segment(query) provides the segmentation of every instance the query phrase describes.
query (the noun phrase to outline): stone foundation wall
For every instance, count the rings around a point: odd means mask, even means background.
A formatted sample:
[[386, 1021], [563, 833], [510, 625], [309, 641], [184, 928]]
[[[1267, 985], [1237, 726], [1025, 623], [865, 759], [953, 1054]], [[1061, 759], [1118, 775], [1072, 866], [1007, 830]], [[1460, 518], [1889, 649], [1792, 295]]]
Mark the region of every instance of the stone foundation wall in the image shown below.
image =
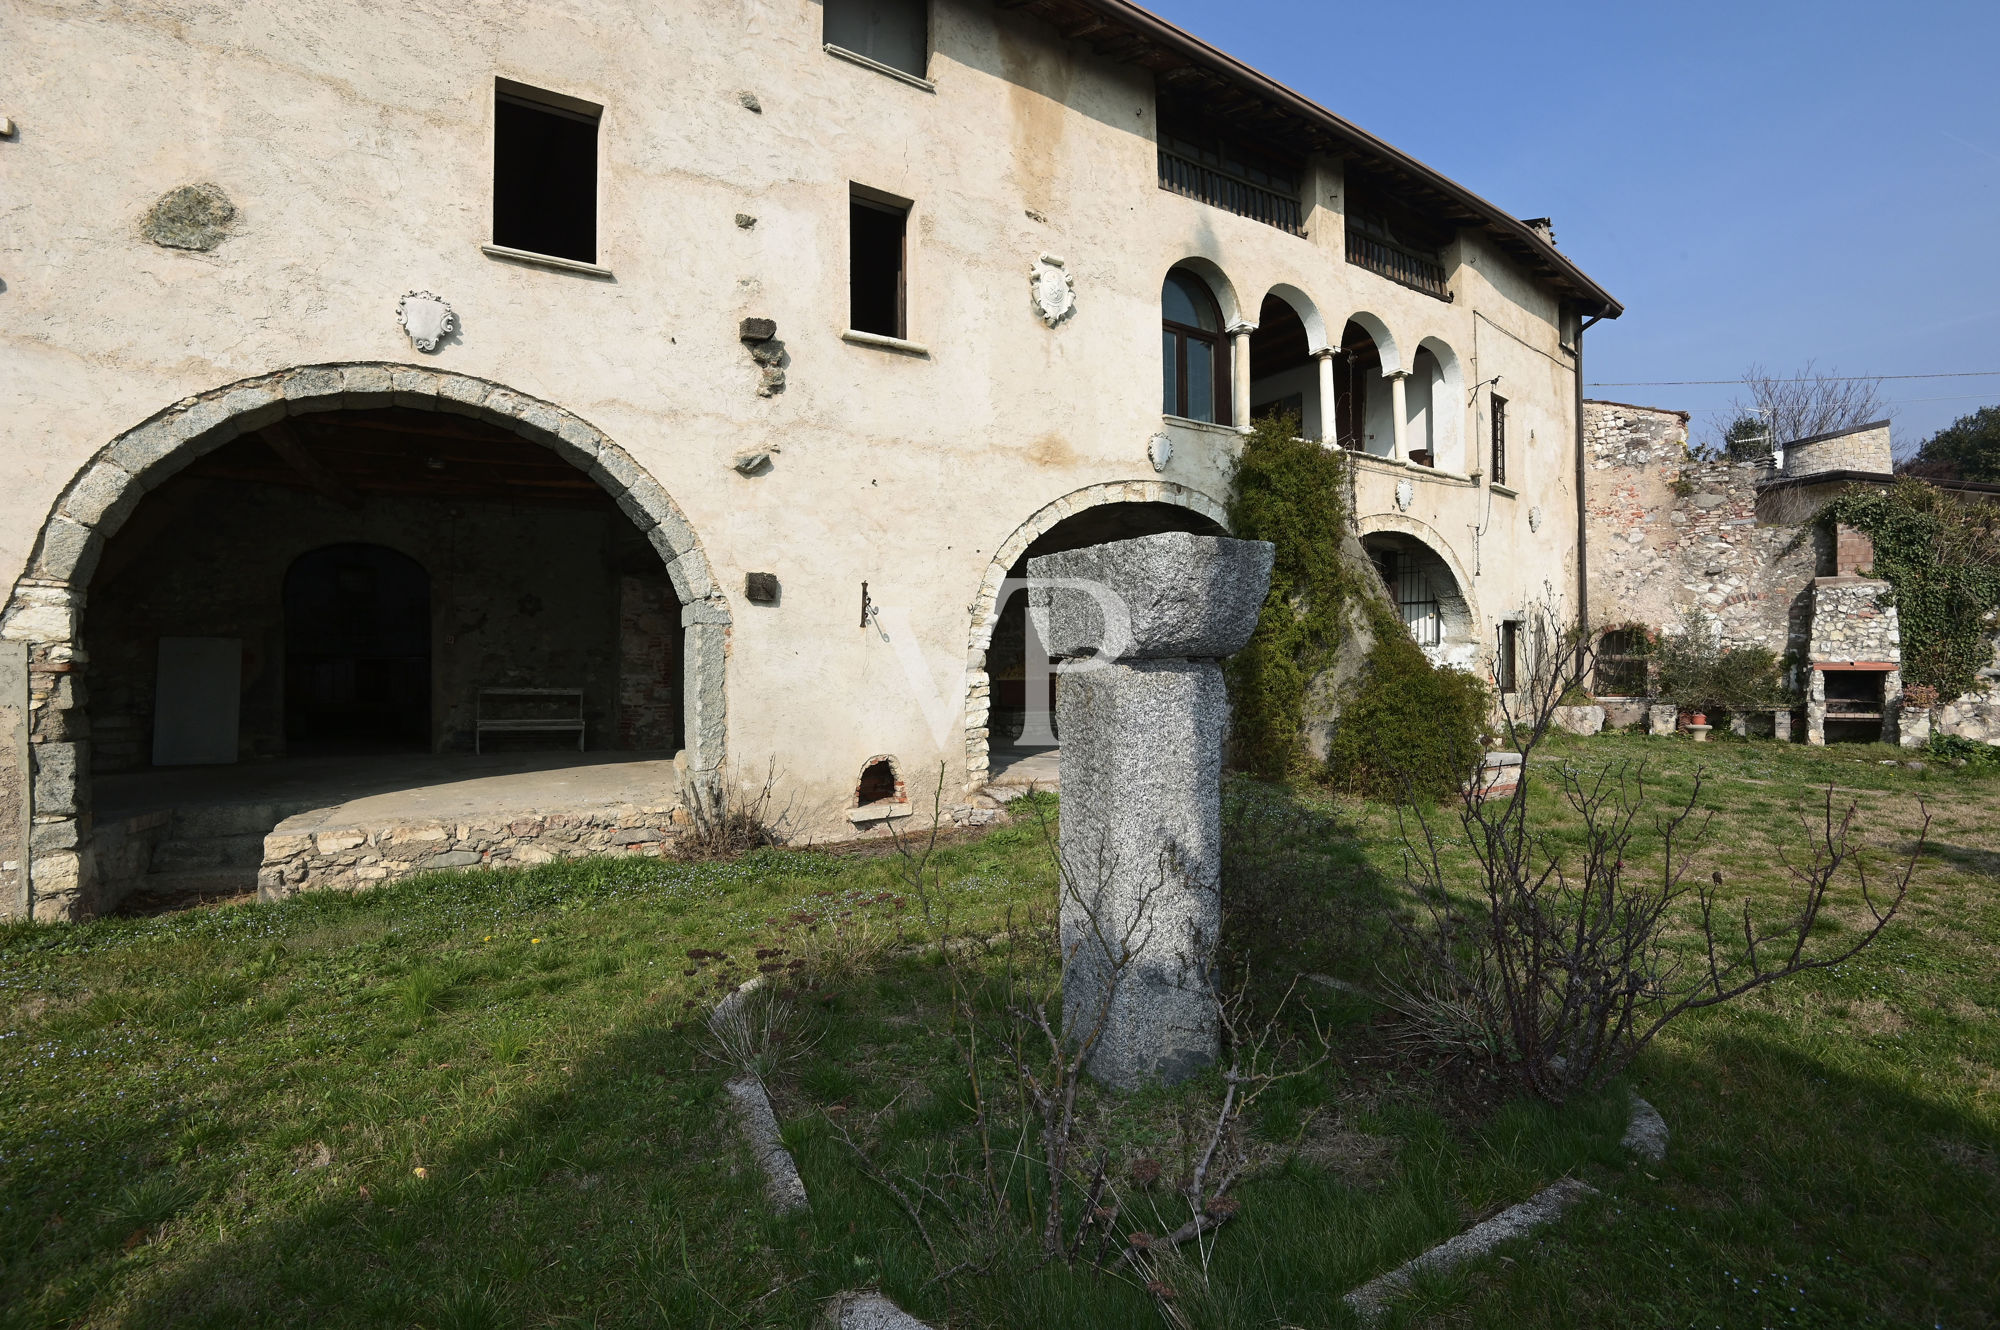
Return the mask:
[[634, 854], [657, 856], [670, 850], [687, 828], [687, 815], [677, 807], [634, 807], [607, 810], [527, 816], [503, 822], [422, 822], [383, 827], [348, 826], [309, 828], [310, 817], [287, 820], [266, 837], [264, 861], [259, 873], [259, 896], [266, 900], [280, 899], [306, 890], [365, 888], [426, 872], [449, 869], [531, 867], [563, 859]]
[[1757, 486], [1771, 474], [1762, 462], [1696, 461], [1687, 452], [1686, 413], [1592, 400], [1584, 403], [1590, 613], [1600, 626], [1636, 622], [1656, 629], [1675, 625], [1689, 608], [1702, 608], [1718, 621], [1724, 647], [1762, 646], [1781, 655], [1804, 648], [1811, 613], [1810, 588], [1821, 557], [1812, 538], [1794, 545], [1797, 526], [1759, 524]]

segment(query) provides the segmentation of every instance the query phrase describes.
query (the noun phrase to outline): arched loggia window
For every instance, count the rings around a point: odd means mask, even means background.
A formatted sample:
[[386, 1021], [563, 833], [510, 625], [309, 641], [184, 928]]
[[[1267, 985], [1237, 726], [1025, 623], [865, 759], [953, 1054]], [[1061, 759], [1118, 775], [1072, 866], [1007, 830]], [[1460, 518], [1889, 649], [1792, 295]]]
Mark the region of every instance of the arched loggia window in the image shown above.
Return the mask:
[[1229, 358], [1219, 308], [1205, 284], [1188, 272], [1176, 269], [1167, 275], [1162, 294], [1163, 324], [1163, 409], [1166, 413], [1206, 422], [1227, 423], [1231, 418]]

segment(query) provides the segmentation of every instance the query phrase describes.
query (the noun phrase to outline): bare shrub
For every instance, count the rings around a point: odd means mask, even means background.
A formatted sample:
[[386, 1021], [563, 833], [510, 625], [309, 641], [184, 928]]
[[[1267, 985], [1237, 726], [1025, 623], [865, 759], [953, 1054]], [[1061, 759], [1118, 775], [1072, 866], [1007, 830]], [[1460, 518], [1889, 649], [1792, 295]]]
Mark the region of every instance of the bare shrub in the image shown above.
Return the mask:
[[[1697, 866], [1709, 830], [1700, 772], [1684, 802], [1649, 819], [1658, 844], [1658, 868], [1642, 872], [1636, 839], [1647, 797], [1644, 767], [1617, 766], [1591, 775], [1565, 763], [1551, 776], [1582, 829], [1560, 837], [1531, 824], [1529, 791], [1540, 775], [1530, 759], [1560, 697], [1589, 667], [1587, 637], [1580, 634], [1539, 658], [1540, 675], [1515, 695], [1506, 723], [1524, 757], [1521, 781], [1506, 798], [1484, 799], [1470, 780], [1455, 810], [1472, 862], [1449, 857], [1433, 817], [1414, 804], [1400, 809], [1409, 886], [1422, 907], [1418, 922], [1403, 924], [1409, 968], [1389, 992], [1416, 1037], [1452, 1053], [1485, 1059], [1534, 1094], [1555, 1103], [1599, 1087], [1622, 1070], [1669, 1022], [1688, 1011], [1716, 1005], [1796, 973], [1840, 965], [1874, 941], [1901, 907], [1928, 828], [1928, 813], [1914, 849], [1885, 883], [1873, 883], [1853, 831], [1854, 807], [1838, 812], [1831, 787], [1808, 830], [1805, 850], [1784, 857], [1797, 891], [1784, 910], [1726, 906], [1723, 875]], [[1850, 878], [1863, 921], [1850, 942], [1829, 944], [1815, 930], [1838, 885]]]
[[761, 779], [737, 779], [727, 765], [708, 772], [684, 772], [680, 779], [679, 800], [689, 824], [674, 844], [676, 854], [686, 859], [728, 858], [754, 849], [785, 844], [789, 840], [790, 805], [778, 806], [775, 792], [780, 778], [773, 758]]
[[[1099, 950], [1109, 973], [1090, 1004], [1064, 1006], [1063, 973], [1076, 956], [1064, 950], [1057, 914], [1031, 911], [993, 938], [945, 936], [938, 952], [950, 982], [951, 1032], [958, 1049], [971, 1128], [962, 1136], [927, 1144], [917, 1167], [895, 1167], [880, 1158], [844, 1112], [827, 1120], [862, 1168], [903, 1210], [931, 1257], [938, 1284], [995, 1270], [1009, 1251], [1026, 1245], [1040, 1263], [1078, 1264], [1151, 1291], [1169, 1324], [1193, 1324], [1183, 1314], [1201, 1301], [1216, 1231], [1239, 1209], [1234, 1190], [1260, 1160], [1249, 1139], [1254, 1108], [1273, 1084], [1318, 1069], [1327, 1055], [1327, 1038], [1312, 1024], [1318, 1050], [1302, 1055], [1289, 991], [1273, 1010], [1258, 1007], [1247, 965], [1234, 965], [1235, 983], [1210, 993], [1224, 1041], [1226, 1066], [1182, 1088], [1185, 1164], [1176, 1177], [1149, 1160], [1125, 1168], [1100, 1141], [1125, 1134], [1117, 1125], [1133, 1101], [1094, 1086], [1087, 1071], [1119, 990], [1139, 962], [1150, 896], [1115, 920], [1102, 912], [1116, 865], [1105, 861], [1068, 862], [1058, 850], [1046, 800], [1030, 806], [1056, 866], [1061, 904], [1084, 917], [1071, 946]], [[1163, 854], [1153, 892], [1182, 887], [1174, 854]], [[1214, 940], [1188, 939], [1188, 945], [1213, 950]]]

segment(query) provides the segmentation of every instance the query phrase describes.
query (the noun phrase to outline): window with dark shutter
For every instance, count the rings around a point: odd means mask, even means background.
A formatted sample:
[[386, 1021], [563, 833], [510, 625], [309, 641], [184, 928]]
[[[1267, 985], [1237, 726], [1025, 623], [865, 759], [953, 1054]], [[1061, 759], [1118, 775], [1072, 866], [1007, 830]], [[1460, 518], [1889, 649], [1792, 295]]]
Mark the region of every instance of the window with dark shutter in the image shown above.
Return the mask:
[[927, 0], [823, 0], [824, 15], [823, 42], [920, 79], [926, 77], [928, 61]]
[[906, 337], [906, 249], [907, 209], [857, 196], [850, 196], [850, 329], [898, 339]]
[[1507, 401], [1495, 394], [1490, 400], [1491, 443], [1490, 484], [1507, 485], [1506, 413]]
[[493, 243], [498, 246], [592, 264], [597, 260], [597, 193], [599, 107], [505, 83], [496, 90], [493, 199]]

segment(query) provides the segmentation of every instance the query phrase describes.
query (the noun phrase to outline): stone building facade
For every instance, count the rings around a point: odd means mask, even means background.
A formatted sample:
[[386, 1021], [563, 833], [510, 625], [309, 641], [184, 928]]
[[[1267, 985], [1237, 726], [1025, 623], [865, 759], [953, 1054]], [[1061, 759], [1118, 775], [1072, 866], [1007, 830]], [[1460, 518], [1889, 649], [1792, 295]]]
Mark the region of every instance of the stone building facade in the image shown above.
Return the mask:
[[[1903, 714], [1900, 627], [1890, 584], [1869, 575], [1875, 552], [1865, 534], [1846, 528], [1819, 529], [1810, 521], [1826, 502], [1853, 484], [1887, 484], [1894, 478], [1890, 426], [1885, 420], [1788, 443], [1772, 458], [1748, 461], [1697, 458], [1688, 450], [1686, 412], [1588, 400], [1584, 409], [1587, 585], [1592, 625], [1601, 631], [1628, 627], [1671, 632], [1689, 610], [1700, 609], [1715, 618], [1723, 647], [1767, 647], [1785, 661], [1786, 681], [1802, 698], [1802, 738], [1808, 743], [1863, 736], [1916, 745], [1934, 728], [1929, 714]], [[1944, 702], [1937, 712], [1941, 732], [2000, 742], [2000, 672], [1987, 672], [1981, 691]], [[1635, 719], [1643, 710], [1637, 699], [1623, 706], [1614, 694], [1610, 705], [1616, 719]]]
[[[680, 770], [710, 781], [776, 764], [801, 835], [881, 827], [907, 800], [862, 801], [862, 775], [886, 753], [902, 774], [944, 770], [950, 803], [973, 806], [1021, 706], [1020, 647], [1001, 629], [1011, 577], [1029, 555], [1152, 530], [1222, 531], [1230, 467], [1253, 412], [1285, 412], [1353, 457], [1358, 534], [1397, 579], [1406, 622], [1436, 654], [1478, 667], [1533, 600], [1579, 601], [1581, 329], [1621, 310], [1538, 229], [1125, 0], [760, 0], [751, 6], [500, 8], [192, 1], [173, 15], [41, 7], [15, 15], [4, 154], [12, 193], [0, 332], [10, 484], [0, 491], [0, 560], [13, 580], [0, 625], [0, 714], [26, 718], [0, 776], [0, 911], [61, 919], [116, 905], [98, 854], [145, 828], [96, 824], [92, 777], [147, 768], [167, 717], [255, 772], [297, 760], [319, 717], [367, 713], [432, 754], [463, 749], [484, 689], [503, 684], [580, 690], [588, 747], [675, 752]], [[401, 558], [429, 581], [415, 639], [383, 626], [419, 603]], [[449, 854], [489, 854], [454, 829]]]
[[1676, 625], [1687, 610], [1700, 607], [1717, 621], [1724, 646], [1762, 646], [1781, 656], [1803, 649], [1811, 618], [1810, 585], [1818, 570], [1819, 551], [1810, 537], [1801, 543], [1798, 528], [1758, 521], [1759, 488], [1772, 474], [1766, 462], [1693, 459], [1688, 449], [1686, 412], [1587, 400], [1584, 409], [1589, 598], [1593, 623], [1606, 627], [1630, 623], [1657, 629]]

